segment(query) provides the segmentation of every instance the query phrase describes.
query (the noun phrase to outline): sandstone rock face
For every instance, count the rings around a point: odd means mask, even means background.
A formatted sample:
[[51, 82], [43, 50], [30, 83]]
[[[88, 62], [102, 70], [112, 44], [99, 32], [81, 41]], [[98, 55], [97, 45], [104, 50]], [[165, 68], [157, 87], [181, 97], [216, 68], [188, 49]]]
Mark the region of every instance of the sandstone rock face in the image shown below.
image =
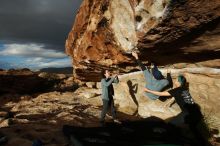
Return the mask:
[[11, 120], [7, 119], [0, 122], [0, 128], [7, 127], [9, 127], [10, 123], [10, 121]]
[[82, 87], [78, 89], [74, 92], [78, 95], [78, 96], [83, 97], [88, 99], [91, 98], [101, 95], [101, 90], [90, 88], [86, 87]]
[[115, 102], [118, 108], [118, 110], [124, 112], [128, 114], [133, 115], [139, 114], [142, 117], [149, 117], [154, 116], [159, 117], [164, 120], [174, 116], [180, 113], [182, 111], [178, 108], [172, 108], [172, 109], [165, 105], [170, 101], [163, 102], [159, 100], [154, 101], [149, 98], [145, 96], [143, 90], [146, 83], [142, 72], [136, 72], [134, 73], [126, 74], [118, 77], [120, 81], [119, 84], [114, 84], [115, 92]]
[[205, 75], [191, 74], [185, 74], [189, 82], [190, 80], [190, 86], [189, 84], [190, 91], [195, 100], [201, 107], [201, 109], [205, 115], [205, 117], [211, 127], [214, 127], [220, 131], [219, 123], [220, 119], [219, 106], [220, 108], [220, 91], [219, 93], [220, 85], [220, 78], [218, 77], [209, 77]]
[[59, 80], [65, 79], [68, 77], [64, 74], [58, 74], [52, 73], [42, 72], [38, 74], [39, 77], [44, 78], [49, 78]]
[[[199, 63], [204, 66], [219, 67], [220, 63], [219, 57], [220, 39], [220, 0], [214, 0], [210, 1], [206, 0], [201, 1], [199, 0], [179, 0], [175, 1], [167, 0], [119, 0], [104, 0], [100, 1], [90, 0], [84, 0], [79, 10], [73, 27], [66, 41], [66, 53], [71, 56], [73, 60], [74, 72], [75, 77], [81, 80], [94, 81], [99, 81], [99, 73], [101, 69], [108, 68], [117, 72], [128, 72], [132, 70], [134, 65], [133, 61], [131, 58], [130, 53], [133, 49], [139, 51], [141, 55], [141, 60], [153, 60], [157, 62], [161, 65], [180, 63]], [[212, 60], [212, 64], [208, 62]]]
[[96, 83], [94, 82], [86, 82], [86, 86], [90, 88], [96, 88]]

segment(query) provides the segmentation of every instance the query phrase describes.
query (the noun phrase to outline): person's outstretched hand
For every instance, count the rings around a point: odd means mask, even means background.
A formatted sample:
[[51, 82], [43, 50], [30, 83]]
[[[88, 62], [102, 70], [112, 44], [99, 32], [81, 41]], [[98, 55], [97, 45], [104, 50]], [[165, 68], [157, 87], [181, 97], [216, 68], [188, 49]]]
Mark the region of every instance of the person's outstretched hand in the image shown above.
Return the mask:
[[134, 52], [131, 53], [134, 58], [135, 56], [135, 59], [138, 59], [138, 55], [137, 52], [132, 51]]

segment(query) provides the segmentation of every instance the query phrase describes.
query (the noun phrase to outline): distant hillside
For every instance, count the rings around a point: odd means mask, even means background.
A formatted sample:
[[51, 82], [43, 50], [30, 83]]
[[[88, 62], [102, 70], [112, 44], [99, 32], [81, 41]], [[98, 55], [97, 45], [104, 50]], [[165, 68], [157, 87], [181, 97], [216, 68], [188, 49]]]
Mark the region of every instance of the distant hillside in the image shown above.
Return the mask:
[[72, 74], [73, 72], [73, 68], [71, 67], [65, 67], [63, 68], [46, 68], [40, 69], [40, 72], [57, 73], [62, 74]]

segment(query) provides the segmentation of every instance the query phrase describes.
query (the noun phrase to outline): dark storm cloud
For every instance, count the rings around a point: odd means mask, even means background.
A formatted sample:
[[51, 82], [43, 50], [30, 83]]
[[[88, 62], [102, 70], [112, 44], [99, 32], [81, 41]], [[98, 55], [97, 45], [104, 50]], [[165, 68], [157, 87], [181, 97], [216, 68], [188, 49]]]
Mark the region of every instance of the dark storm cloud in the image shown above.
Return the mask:
[[14, 1], [8, 0], [0, 0], [0, 41], [7, 43], [13, 42], [14, 43], [41, 43], [50, 46], [54, 46], [54, 49], [64, 49], [65, 40], [68, 34], [72, 27], [76, 13], [82, 1], [83, 0], [12, 0]]

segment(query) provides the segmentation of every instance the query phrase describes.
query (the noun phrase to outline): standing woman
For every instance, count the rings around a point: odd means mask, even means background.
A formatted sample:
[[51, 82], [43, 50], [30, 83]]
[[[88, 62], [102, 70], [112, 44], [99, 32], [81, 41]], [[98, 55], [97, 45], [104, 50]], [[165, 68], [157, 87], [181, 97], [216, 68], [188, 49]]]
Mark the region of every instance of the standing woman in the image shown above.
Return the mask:
[[114, 120], [114, 122], [117, 122], [116, 117], [116, 111], [114, 106], [114, 102], [113, 98], [114, 94], [114, 89], [112, 83], [117, 83], [119, 82], [118, 77], [116, 74], [114, 77], [111, 77], [111, 75], [109, 71], [110, 70], [103, 70], [101, 73], [102, 78], [101, 80], [102, 96], [103, 106], [101, 114], [100, 119], [101, 124], [104, 124], [106, 114], [111, 107], [112, 116]]

